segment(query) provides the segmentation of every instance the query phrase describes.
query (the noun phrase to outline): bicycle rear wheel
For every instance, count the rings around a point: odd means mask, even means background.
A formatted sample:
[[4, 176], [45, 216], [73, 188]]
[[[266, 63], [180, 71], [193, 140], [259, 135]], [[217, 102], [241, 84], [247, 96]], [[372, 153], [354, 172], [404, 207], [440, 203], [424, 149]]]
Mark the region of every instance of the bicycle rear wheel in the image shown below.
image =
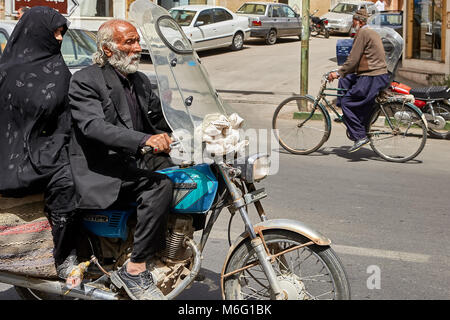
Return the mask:
[[425, 145], [427, 136], [427, 127], [420, 111], [409, 103], [395, 102], [390, 102], [376, 107], [369, 123], [368, 134], [373, 151], [385, 160], [393, 162], [406, 162], [416, 157], [423, 149]]
[[307, 96], [290, 97], [285, 100], [278, 106], [273, 115], [272, 126], [275, 136], [283, 148], [291, 153], [303, 155], [311, 153], [319, 149], [328, 138], [331, 130], [331, 123], [329, 115], [326, 109], [319, 104], [314, 107], [314, 99]]

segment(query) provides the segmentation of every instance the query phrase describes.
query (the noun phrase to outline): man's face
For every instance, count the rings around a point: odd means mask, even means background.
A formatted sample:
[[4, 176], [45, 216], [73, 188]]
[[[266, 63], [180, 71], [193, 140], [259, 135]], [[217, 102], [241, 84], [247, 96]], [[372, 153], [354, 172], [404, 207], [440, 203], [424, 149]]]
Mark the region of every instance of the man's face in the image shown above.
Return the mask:
[[139, 43], [140, 39], [139, 35], [135, 27], [130, 24], [119, 24], [116, 28], [114, 36], [115, 43], [117, 44], [117, 49], [124, 53], [128, 56], [136, 55], [141, 53], [142, 49]]
[[23, 12], [22, 8], [19, 8], [17, 12], [18, 12], [17, 18], [20, 19], [22, 16], [24, 12]]
[[104, 48], [111, 64], [123, 74], [128, 74], [136, 72], [138, 70], [142, 49], [139, 43], [140, 39], [139, 35], [135, 27], [127, 23], [122, 23], [115, 26], [114, 36], [113, 37], [117, 48]]

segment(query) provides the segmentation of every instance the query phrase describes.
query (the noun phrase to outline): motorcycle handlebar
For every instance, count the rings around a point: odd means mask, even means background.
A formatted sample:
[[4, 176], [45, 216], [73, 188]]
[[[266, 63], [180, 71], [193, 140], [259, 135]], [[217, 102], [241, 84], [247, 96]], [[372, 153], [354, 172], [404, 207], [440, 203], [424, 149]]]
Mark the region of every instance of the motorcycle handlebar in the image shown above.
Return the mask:
[[[154, 148], [150, 146], [145, 146], [140, 149], [141, 154], [144, 155], [148, 153], [152, 153], [154, 152]], [[176, 141], [172, 143], [171, 142], [170, 147], [172, 149], [177, 149], [181, 147], [180, 141]]]

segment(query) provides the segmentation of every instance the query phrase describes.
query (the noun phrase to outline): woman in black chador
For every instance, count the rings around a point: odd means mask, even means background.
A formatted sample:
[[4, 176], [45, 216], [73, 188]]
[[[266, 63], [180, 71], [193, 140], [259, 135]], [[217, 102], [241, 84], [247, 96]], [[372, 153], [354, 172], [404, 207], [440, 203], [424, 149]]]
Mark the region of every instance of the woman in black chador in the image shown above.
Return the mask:
[[75, 214], [74, 190], [68, 158], [67, 146], [70, 135], [71, 120], [67, 94], [71, 74], [63, 59], [61, 52], [62, 37], [67, 30], [68, 22], [60, 13], [48, 7], [34, 7], [26, 12], [17, 24], [0, 59], [0, 194], [17, 197], [45, 192], [45, 210], [51, 222], [55, 248], [53, 253], [59, 277], [66, 278], [75, 262], [75, 236], [78, 230]]

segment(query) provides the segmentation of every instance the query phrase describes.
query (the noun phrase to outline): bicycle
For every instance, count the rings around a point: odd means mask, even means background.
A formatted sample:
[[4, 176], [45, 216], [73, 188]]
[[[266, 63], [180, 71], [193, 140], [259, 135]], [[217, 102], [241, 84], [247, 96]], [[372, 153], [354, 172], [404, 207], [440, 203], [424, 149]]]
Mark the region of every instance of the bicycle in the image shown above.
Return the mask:
[[[397, 95], [383, 89], [377, 97], [371, 117], [367, 125], [367, 134], [372, 150], [383, 159], [393, 162], [404, 162], [414, 159], [423, 149], [426, 142], [428, 126], [424, 115], [417, 107], [412, 104], [414, 97], [407, 95]], [[323, 77], [320, 89], [316, 98], [309, 95], [303, 96], [295, 96], [285, 99], [275, 110], [272, 121], [272, 126], [275, 136], [282, 147], [291, 153], [301, 155], [306, 155], [316, 151], [327, 141], [331, 133], [331, 120], [328, 108], [337, 116], [336, 122], [344, 123], [343, 116], [337, 111], [335, 106], [327, 100], [325, 96], [341, 97], [345, 95], [346, 89], [327, 87], [328, 72]], [[332, 90], [336, 93], [328, 93]], [[325, 102], [325, 107], [321, 102]]]

